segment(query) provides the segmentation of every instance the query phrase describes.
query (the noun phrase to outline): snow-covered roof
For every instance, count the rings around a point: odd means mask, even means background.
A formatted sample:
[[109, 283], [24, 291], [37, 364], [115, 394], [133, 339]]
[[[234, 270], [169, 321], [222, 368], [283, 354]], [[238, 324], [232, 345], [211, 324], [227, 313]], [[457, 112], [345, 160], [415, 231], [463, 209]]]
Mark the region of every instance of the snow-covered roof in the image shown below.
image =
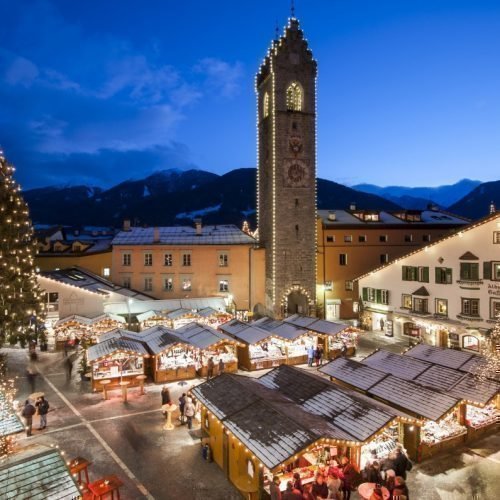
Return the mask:
[[405, 352], [404, 355], [414, 358], [426, 361], [448, 367], [458, 369], [477, 356], [477, 355], [467, 352], [453, 349], [437, 347], [424, 344], [418, 344]]
[[147, 356], [148, 354], [147, 350], [141, 342], [130, 340], [127, 337], [122, 336], [118, 337], [112, 337], [104, 341], [89, 347], [87, 351], [87, 358], [89, 362], [108, 356], [118, 351], [141, 356]]
[[[217, 245], [224, 244], [228, 245], [251, 244], [255, 244], [256, 240], [248, 234], [242, 231], [234, 225], [206, 225], [201, 227], [201, 233], [197, 234], [196, 227], [186, 226], [160, 227], [154, 228], [131, 227], [129, 231], [120, 231], [113, 239], [113, 245], [149, 245], [153, 244], [172, 245]], [[155, 242], [155, 231], [157, 232], [159, 239]]]
[[421, 360], [409, 358], [405, 360], [404, 356], [384, 350], [378, 350], [363, 359], [363, 364], [382, 371], [407, 380], [412, 380], [417, 376], [429, 368], [431, 364]]
[[251, 322], [251, 326], [268, 331], [270, 334], [278, 336], [287, 340], [293, 341], [299, 337], [308, 334], [308, 330], [297, 326], [291, 323], [287, 323], [283, 321], [279, 320], [275, 320], [268, 317], [264, 317], [252, 323]]
[[234, 343], [236, 342], [233, 337], [230, 336], [209, 326], [200, 324], [195, 322], [192, 322], [175, 330], [176, 334], [196, 347], [203, 350], [208, 348], [220, 342], [226, 341]]
[[289, 317], [285, 318], [284, 322], [290, 323], [296, 326], [301, 327], [320, 334], [334, 336], [347, 329], [352, 327], [348, 324], [319, 319], [296, 314]]
[[23, 431], [25, 427], [24, 426], [19, 417], [13, 408], [10, 401], [6, 400], [4, 392], [0, 392], [0, 437], [4, 437], [18, 433]]
[[234, 319], [219, 326], [218, 329], [230, 335], [236, 339], [244, 342], [247, 344], [255, 344], [267, 339], [273, 335], [273, 333], [258, 327], [251, 323], [247, 323]]

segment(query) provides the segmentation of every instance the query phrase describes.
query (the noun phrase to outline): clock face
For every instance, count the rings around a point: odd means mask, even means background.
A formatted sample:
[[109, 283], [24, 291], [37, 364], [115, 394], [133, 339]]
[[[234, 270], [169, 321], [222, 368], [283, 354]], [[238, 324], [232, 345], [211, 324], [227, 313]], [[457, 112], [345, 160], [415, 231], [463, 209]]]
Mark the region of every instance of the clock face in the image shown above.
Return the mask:
[[307, 185], [309, 174], [308, 167], [303, 161], [294, 159], [286, 162], [284, 171], [285, 179], [285, 184], [292, 187], [304, 187]]

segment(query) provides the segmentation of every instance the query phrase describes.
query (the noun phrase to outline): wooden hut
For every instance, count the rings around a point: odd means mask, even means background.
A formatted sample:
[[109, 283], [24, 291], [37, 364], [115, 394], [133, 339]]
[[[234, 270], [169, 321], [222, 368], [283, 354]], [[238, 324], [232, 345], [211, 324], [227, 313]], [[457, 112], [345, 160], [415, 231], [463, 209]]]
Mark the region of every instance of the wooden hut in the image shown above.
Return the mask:
[[196, 312], [198, 313], [200, 319], [197, 321], [200, 323], [209, 325], [213, 328], [217, 328], [219, 325], [224, 323], [232, 319], [232, 315], [226, 312], [216, 310], [210, 307], [206, 307]]
[[150, 310], [136, 315], [136, 318], [140, 326], [140, 330], [145, 330], [157, 326], [163, 326], [168, 327], [171, 323], [166, 314], [160, 311]]
[[113, 335], [113, 337], [91, 346], [86, 351], [87, 360], [91, 367], [92, 379], [92, 386], [93, 390], [102, 390], [101, 380], [110, 380], [109, 388], [119, 386], [120, 381], [128, 381], [131, 386], [140, 384], [136, 377], [145, 374], [145, 366], [144, 359], [150, 356], [142, 342], [125, 338], [119, 338]]
[[269, 492], [269, 480], [274, 474], [280, 478], [282, 492], [295, 471], [299, 473], [305, 486], [314, 481], [315, 472], [326, 464], [333, 455], [348, 455], [355, 464], [359, 462], [360, 448], [368, 444], [400, 421], [412, 421], [406, 415], [346, 389], [341, 388], [321, 378], [294, 367], [281, 365], [258, 379], [237, 375], [225, 374], [196, 387], [191, 391], [202, 405], [202, 428], [208, 436], [207, 441], [211, 448], [214, 460], [224, 471], [229, 479], [247, 499], [265, 498], [265, 491]]

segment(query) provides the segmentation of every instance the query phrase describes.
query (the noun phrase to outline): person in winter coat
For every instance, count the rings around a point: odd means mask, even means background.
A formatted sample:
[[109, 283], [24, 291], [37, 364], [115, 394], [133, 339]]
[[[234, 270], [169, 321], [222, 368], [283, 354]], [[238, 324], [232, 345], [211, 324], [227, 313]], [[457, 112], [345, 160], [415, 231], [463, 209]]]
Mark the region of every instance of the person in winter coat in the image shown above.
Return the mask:
[[214, 364], [213, 357], [210, 357], [207, 362], [207, 381], [212, 378], [213, 378]]
[[35, 404], [36, 407], [38, 411], [38, 413], [40, 417], [40, 425], [39, 430], [45, 429], [47, 425], [47, 416], [49, 409], [49, 405], [48, 401], [43, 397], [45, 396], [40, 396], [40, 397]]
[[24, 417], [26, 425], [26, 434], [28, 437], [32, 435], [32, 420], [33, 416], [36, 412], [35, 406], [31, 405], [31, 404], [29, 400], [25, 400], [25, 405], [22, 411], [22, 416]]
[[366, 481], [369, 482], [379, 484], [383, 483], [382, 482], [382, 478], [380, 472], [380, 466], [378, 462], [374, 461], [366, 470]]
[[180, 416], [179, 416], [181, 424], [183, 425], [185, 422], [185, 417], [184, 413], [186, 401], [186, 393], [182, 393], [182, 394], [179, 398], [179, 406]]
[[315, 356], [316, 366], [320, 366], [322, 363], [323, 350], [321, 346], [318, 345], [318, 346], [315, 351]]
[[410, 461], [401, 449], [402, 448], [397, 448], [395, 454], [395, 458], [393, 461], [393, 467], [392, 467], [396, 474], [396, 476], [399, 476], [406, 480], [407, 472], [411, 467]]
[[285, 491], [282, 495], [282, 500], [302, 500], [302, 494], [299, 490], [294, 488], [292, 481], [288, 481], [287, 483], [287, 487]]
[[270, 484], [270, 496], [271, 500], [282, 500], [282, 495], [280, 489], [280, 478], [276, 476], [274, 476]]
[[294, 489], [299, 490], [303, 495], [304, 489], [300, 475], [297, 471], [293, 475], [293, 485]]
[[385, 475], [386, 475], [384, 484], [391, 496], [390, 498], [392, 498], [392, 493], [395, 487], [395, 478], [396, 476], [394, 470], [390, 469], [386, 471]]
[[315, 482], [313, 483], [311, 492], [315, 500], [318, 499], [327, 499], [329, 494], [328, 488], [325, 482], [322, 474], [317, 474]]
[[329, 493], [328, 498], [330, 499], [339, 500], [341, 497], [341, 493], [342, 481], [339, 476], [335, 471], [333, 471], [328, 473], [327, 484], [326, 482]]
[[171, 399], [169, 390], [167, 386], [165, 386], [162, 388], [161, 395], [161, 401], [162, 406], [166, 404], [171, 404]]
[[312, 368], [315, 351], [314, 347], [312, 345], [307, 349], [307, 352], [308, 366]]
[[186, 403], [184, 409], [184, 414], [187, 420], [188, 429], [192, 429], [192, 420], [196, 413], [195, 406], [191, 397], [187, 396], [186, 399]]
[[409, 491], [404, 479], [400, 476], [396, 476], [394, 483], [395, 485], [391, 498], [395, 500], [409, 500]]
[[344, 496], [344, 500], [350, 500], [352, 490], [354, 486], [354, 481], [357, 475], [357, 472], [355, 468], [350, 462], [349, 458], [343, 456], [342, 461], [342, 471], [344, 476], [342, 489]]

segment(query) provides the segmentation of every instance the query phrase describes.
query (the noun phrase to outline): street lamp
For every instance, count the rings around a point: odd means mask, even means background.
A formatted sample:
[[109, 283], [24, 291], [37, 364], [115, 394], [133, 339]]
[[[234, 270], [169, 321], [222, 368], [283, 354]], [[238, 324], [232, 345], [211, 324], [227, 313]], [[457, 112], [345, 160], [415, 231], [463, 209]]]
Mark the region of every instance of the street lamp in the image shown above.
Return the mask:
[[130, 331], [131, 327], [131, 306], [133, 302], [133, 300], [132, 298], [128, 298], [127, 300], [128, 318], [127, 323], [127, 327]]

